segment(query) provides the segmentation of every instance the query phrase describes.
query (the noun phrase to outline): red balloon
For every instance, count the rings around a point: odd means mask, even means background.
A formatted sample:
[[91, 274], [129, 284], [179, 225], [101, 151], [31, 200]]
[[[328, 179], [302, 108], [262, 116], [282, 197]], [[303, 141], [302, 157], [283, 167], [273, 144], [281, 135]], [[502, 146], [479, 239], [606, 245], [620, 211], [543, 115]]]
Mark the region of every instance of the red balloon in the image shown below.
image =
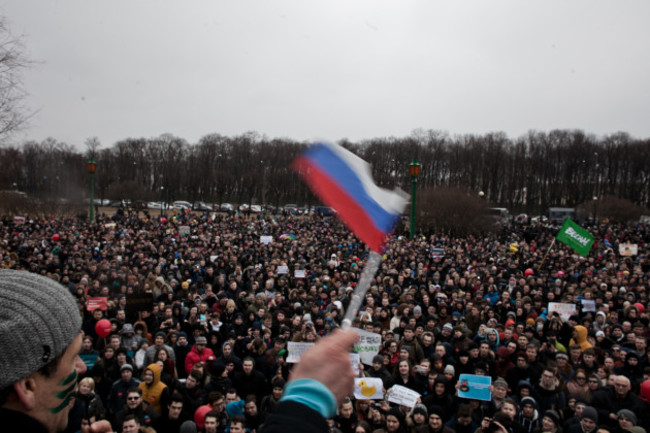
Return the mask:
[[160, 220], [162, 224], [165, 224], [167, 221], [167, 219], [163, 217], [164, 218], [160, 218], [162, 219]]
[[534, 274], [534, 273], [533, 269], [529, 268], [525, 270], [524, 275], [526, 276], [530, 276]]
[[110, 334], [112, 326], [110, 321], [106, 319], [101, 319], [96, 323], [95, 328], [96, 334], [102, 338], [106, 337]]
[[205, 415], [212, 410], [212, 406], [205, 404], [207, 405], [200, 406], [195, 412], [194, 417], [194, 421], [197, 426], [199, 430], [204, 430], [205, 426]]
[[57, 242], [60, 238], [59, 234], [56, 234], [52, 235], [52, 241], [56, 242], [56, 240]]

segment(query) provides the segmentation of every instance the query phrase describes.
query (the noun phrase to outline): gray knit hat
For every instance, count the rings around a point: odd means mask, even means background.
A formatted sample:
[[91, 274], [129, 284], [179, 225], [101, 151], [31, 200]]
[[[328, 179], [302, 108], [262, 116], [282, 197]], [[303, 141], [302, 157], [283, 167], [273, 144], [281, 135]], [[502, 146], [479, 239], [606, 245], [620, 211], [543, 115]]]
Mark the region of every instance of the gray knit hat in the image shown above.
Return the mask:
[[48, 278], [24, 271], [1, 269], [0, 274], [0, 348], [0, 372], [0, 389], [12, 384], [39, 370], [64, 352], [81, 330], [81, 317], [75, 300], [63, 286]]
[[618, 418], [625, 418], [631, 421], [633, 425], [636, 425], [638, 421], [637, 417], [635, 413], [629, 409], [620, 409], [616, 414]]

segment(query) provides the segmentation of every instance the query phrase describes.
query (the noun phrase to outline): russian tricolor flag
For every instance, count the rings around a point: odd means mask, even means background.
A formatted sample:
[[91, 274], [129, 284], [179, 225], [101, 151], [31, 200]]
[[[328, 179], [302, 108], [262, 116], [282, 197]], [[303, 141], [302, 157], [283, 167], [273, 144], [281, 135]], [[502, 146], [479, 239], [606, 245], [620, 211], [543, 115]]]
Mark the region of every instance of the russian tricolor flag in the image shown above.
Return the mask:
[[294, 160], [292, 166], [303, 178], [317, 196], [328, 206], [334, 208], [347, 227], [374, 251], [380, 252], [387, 236], [395, 226], [407, 202], [407, 195], [401, 190], [390, 191], [379, 187], [373, 181], [368, 164], [356, 155], [340, 146], [327, 143], [317, 143], [307, 149]]

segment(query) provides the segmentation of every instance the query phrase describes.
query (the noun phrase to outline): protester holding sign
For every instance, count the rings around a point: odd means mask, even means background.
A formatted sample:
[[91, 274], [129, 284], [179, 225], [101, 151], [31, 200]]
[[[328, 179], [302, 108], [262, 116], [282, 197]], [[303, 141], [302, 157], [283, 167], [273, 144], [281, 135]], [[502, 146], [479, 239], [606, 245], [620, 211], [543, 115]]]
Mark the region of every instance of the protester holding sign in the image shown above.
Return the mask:
[[[284, 393], [273, 414], [269, 416], [264, 429], [264, 433], [285, 432], [289, 431], [296, 433], [328, 432], [329, 428], [326, 419], [332, 417], [336, 411], [337, 405], [341, 403], [345, 397], [351, 394], [353, 390], [353, 371], [350, 365], [349, 352], [353, 347], [358, 338], [358, 334], [352, 330], [338, 332], [322, 340], [302, 355], [300, 363], [294, 368]], [[327, 358], [327, 362], [320, 362]]]

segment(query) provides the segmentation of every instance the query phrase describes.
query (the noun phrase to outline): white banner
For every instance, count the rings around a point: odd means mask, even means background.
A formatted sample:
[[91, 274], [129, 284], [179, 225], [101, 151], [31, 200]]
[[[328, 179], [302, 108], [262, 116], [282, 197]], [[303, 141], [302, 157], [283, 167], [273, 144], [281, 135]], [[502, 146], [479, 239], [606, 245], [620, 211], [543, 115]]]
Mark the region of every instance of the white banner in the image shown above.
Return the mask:
[[624, 244], [619, 244], [619, 254], [622, 256], [636, 256], [638, 253], [638, 244], [626, 243]]
[[359, 358], [359, 354], [355, 353], [349, 353], [350, 360], [351, 366], [353, 370], [355, 376], [358, 376], [360, 372], [359, 367], [360, 360]]
[[548, 317], [554, 312], [559, 314], [563, 321], [568, 321], [569, 317], [577, 313], [575, 304], [555, 303], [552, 302], [548, 304]]
[[263, 244], [271, 244], [273, 241], [273, 236], [260, 236], [260, 243]]
[[281, 265], [277, 267], [277, 273], [280, 274], [288, 274], [288, 266], [284, 265]]
[[294, 273], [295, 278], [300, 279], [305, 278], [306, 275], [305, 270], [295, 270]]
[[363, 377], [365, 378], [354, 378], [354, 394], [355, 398], [360, 399], [367, 399], [378, 400], [383, 399], [383, 381], [379, 378]]
[[316, 343], [287, 342], [287, 346], [288, 354], [286, 361], [288, 363], [296, 363], [300, 362], [301, 355]]
[[[299, 363], [301, 359], [302, 354], [312, 347], [315, 343], [289, 342], [287, 344], [287, 349], [288, 353], [286, 361], [288, 363]], [[359, 375], [359, 367], [360, 359], [358, 353], [350, 353], [350, 364], [355, 376]]]
[[380, 334], [373, 333], [357, 328], [352, 328], [361, 336], [353, 348], [355, 352], [359, 353], [361, 362], [367, 365], [372, 365], [372, 360], [374, 356], [378, 354], [382, 343], [382, 338]]
[[418, 400], [421, 396], [420, 394], [410, 389], [400, 385], [394, 385], [388, 392], [388, 401], [394, 403], [408, 407], [414, 407]]
[[585, 312], [596, 312], [596, 305], [594, 300], [590, 300], [582, 299], [581, 301], [583, 308], [581, 309]]

